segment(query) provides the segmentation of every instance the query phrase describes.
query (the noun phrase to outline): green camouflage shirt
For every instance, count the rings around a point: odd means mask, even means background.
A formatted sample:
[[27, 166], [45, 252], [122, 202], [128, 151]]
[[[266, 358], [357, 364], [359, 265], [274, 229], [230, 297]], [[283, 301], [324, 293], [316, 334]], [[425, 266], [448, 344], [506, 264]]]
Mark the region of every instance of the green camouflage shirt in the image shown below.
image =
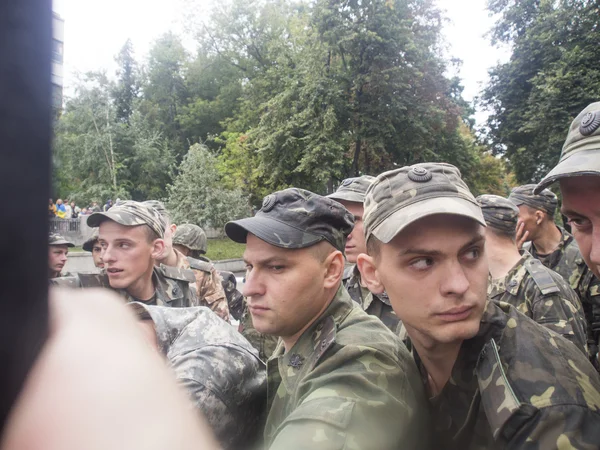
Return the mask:
[[63, 277], [50, 280], [50, 284], [54, 285], [71, 287], [88, 288], [98, 287], [111, 289], [120, 294], [127, 302], [131, 302], [135, 301], [149, 305], [180, 307], [189, 307], [198, 305], [194, 287], [195, 278], [194, 274], [191, 270], [181, 269], [162, 265], [154, 268], [152, 279], [155, 289], [155, 293], [151, 300], [143, 301], [135, 298], [122, 289], [112, 289], [110, 286], [108, 276], [104, 273], [78, 273], [70, 277]]
[[522, 313], [571, 341], [587, 355], [587, 343], [585, 318], [576, 293], [561, 276], [544, 266], [526, 251], [522, 251], [522, 256], [518, 263], [511, 269], [505, 277], [491, 280], [488, 286], [488, 295], [493, 301], [509, 303], [515, 307]]
[[534, 245], [524, 246], [531, 254], [545, 265], [559, 274], [568, 282], [578, 295], [581, 301], [587, 322], [588, 344], [590, 351], [594, 356], [597, 351], [597, 346], [600, 336], [600, 282], [589, 269], [582, 257], [578, 246], [573, 236], [564, 229], [559, 227], [562, 234], [562, 238], [557, 248], [550, 255], [539, 255]]
[[[597, 449], [600, 442], [600, 378], [585, 356], [563, 338], [531, 320], [506, 303], [487, 302], [478, 335], [463, 342], [450, 379], [440, 394], [430, 400], [434, 429], [434, 448], [459, 450], [476, 449]], [[427, 380], [427, 374], [417, 354], [413, 352], [425, 384]]]
[[363, 450], [419, 449], [427, 446], [429, 424], [426, 398], [415, 366], [404, 345], [375, 318], [368, 315], [350, 298], [346, 290], [340, 286], [335, 297], [322, 316], [305, 331], [290, 351], [285, 353], [282, 341], [267, 364], [269, 414], [265, 430], [265, 442], [269, 450], [307, 449], [316, 450], [352, 449]]
[[365, 287], [361, 285], [360, 273], [356, 265], [354, 265], [345, 269], [343, 282], [351, 298], [360, 305], [367, 314], [377, 317], [393, 332], [397, 334], [400, 327], [400, 320], [395, 313], [392, 307], [389, 299], [386, 294], [376, 295], [372, 293]]

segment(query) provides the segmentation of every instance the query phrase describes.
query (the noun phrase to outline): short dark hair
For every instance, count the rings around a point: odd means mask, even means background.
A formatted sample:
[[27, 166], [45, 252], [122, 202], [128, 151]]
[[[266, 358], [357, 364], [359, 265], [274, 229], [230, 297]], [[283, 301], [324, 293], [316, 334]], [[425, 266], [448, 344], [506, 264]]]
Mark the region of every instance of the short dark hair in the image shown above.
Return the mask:
[[376, 237], [373, 235], [371, 235], [368, 240], [366, 246], [368, 255], [373, 257], [374, 258], [378, 258], [380, 254], [382, 242]]
[[511, 231], [501, 230], [493, 227], [488, 224], [487, 229], [491, 232], [498, 237], [503, 238], [509, 239], [513, 242], [516, 242], [516, 227], [515, 229]]
[[309, 247], [311, 254], [320, 262], [324, 262], [327, 257], [337, 249], [327, 241], [321, 241]]
[[150, 226], [146, 225], [142, 225], [140, 226], [144, 227], [144, 231], [146, 235], [147, 242], [151, 244], [152, 243], [157, 239], [161, 238], [160, 237]]

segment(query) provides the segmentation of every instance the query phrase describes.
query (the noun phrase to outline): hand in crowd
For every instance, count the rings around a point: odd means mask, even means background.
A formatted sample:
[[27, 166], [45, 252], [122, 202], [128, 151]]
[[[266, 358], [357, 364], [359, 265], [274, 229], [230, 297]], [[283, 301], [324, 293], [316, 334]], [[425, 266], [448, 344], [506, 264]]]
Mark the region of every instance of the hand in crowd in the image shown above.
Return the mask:
[[529, 239], [529, 232], [525, 230], [525, 225], [523, 221], [522, 220], [518, 220], [516, 232], [516, 243], [519, 250], [522, 249], [524, 243], [528, 241]]

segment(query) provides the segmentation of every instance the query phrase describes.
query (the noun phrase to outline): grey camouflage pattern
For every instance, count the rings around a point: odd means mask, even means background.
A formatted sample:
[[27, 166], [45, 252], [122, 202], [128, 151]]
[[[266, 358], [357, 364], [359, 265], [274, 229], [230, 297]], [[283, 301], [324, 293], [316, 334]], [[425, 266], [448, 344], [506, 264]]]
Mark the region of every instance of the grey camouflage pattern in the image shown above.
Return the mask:
[[154, 324], [158, 342], [172, 369], [177, 380], [186, 390], [194, 404], [214, 431], [217, 438], [224, 449], [250, 448], [261, 438], [261, 432], [265, 414], [266, 380], [265, 366], [249, 343], [231, 327], [206, 308], [169, 308], [143, 305], [139, 303], [131, 303], [134, 309], [142, 309], [150, 315]]
[[166, 223], [164, 219], [156, 209], [144, 203], [133, 201], [121, 201], [105, 212], [97, 212], [90, 215], [87, 219], [87, 225], [93, 228], [99, 227], [100, 223], [108, 219], [125, 226], [133, 226], [146, 225], [150, 227], [160, 238], [164, 237], [166, 227]]
[[379, 320], [364, 313], [358, 305], [352, 301], [344, 288], [341, 286], [332, 302], [323, 314], [302, 335], [291, 349], [285, 353], [282, 341], [267, 364], [269, 412], [265, 429], [266, 448], [273, 450], [303, 449], [320, 450], [379, 450], [403, 448], [414, 449], [428, 448], [429, 426], [426, 399], [413, 361], [399, 339], [385, 328]]
[[[488, 297], [496, 302], [504, 302], [512, 305], [519, 311], [538, 323], [559, 334], [572, 342], [588, 357], [587, 340], [585, 316], [576, 293], [560, 275], [544, 266], [526, 251], [522, 251], [522, 256], [518, 263], [511, 269], [505, 277], [491, 280], [488, 286]], [[537, 279], [547, 280], [543, 291], [535, 280]]]
[[258, 352], [261, 360], [266, 362], [271, 357], [275, 350], [279, 341], [278, 337], [258, 332], [255, 328], [252, 321], [252, 317], [248, 309], [246, 302], [244, 301], [238, 330], [250, 343]]
[[98, 241], [99, 235], [99, 230], [98, 228], [94, 228], [90, 237], [86, 240], [82, 246], [83, 250], [88, 252], [92, 252], [94, 244]]
[[176, 244], [184, 246], [193, 251], [197, 251], [204, 255], [207, 250], [207, 238], [203, 229], [197, 225], [191, 224], [183, 224], [177, 226], [176, 230], [173, 236], [173, 244]]
[[265, 196], [262, 207], [254, 217], [237, 220], [226, 224], [225, 231], [229, 238], [236, 242], [245, 243], [248, 231], [260, 239], [272, 245], [283, 248], [305, 248], [325, 240], [343, 253], [346, 240], [354, 225], [354, 218], [341, 204], [335, 201], [303, 189], [290, 188]]
[[67, 245], [67, 247], [74, 247], [75, 245], [71, 242], [64, 238], [64, 237], [57, 233], [54, 233], [50, 232], [48, 238], [48, 244], [51, 245]]
[[339, 200], [360, 203], [364, 202], [366, 192], [371, 184], [376, 178], [368, 175], [364, 175], [359, 177], [344, 179], [335, 192], [327, 196], [329, 198], [339, 201]]
[[553, 192], [548, 189], [545, 189], [537, 194], [533, 193], [536, 186], [535, 184], [529, 184], [515, 187], [509, 196], [509, 200], [517, 206], [524, 204], [535, 209], [544, 211], [553, 218], [558, 204], [557, 196]]
[[481, 208], [485, 220], [488, 227], [492, 228], [504, 233], [514, 233], [518, 222], [519, 210], [512, 202], [505, 198], [500, 196], [487, 194], [478, 196], [476, 199]]
[[141, 203], [145, 205], [155, 209], [168, 224], [172, 223], [171, 215], [170, 214], [166, 208], [163, 202], [156, 200], [147, 200]]

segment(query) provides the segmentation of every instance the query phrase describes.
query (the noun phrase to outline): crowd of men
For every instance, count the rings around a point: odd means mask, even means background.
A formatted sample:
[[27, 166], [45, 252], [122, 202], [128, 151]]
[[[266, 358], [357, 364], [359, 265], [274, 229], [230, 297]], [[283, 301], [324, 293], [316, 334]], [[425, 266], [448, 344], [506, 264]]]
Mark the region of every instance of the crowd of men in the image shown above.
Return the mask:
[[[51, 284], [82, 288], [101, 287], [117, 291], [134, 315], [148, 343], [163, 355], [173, 374], [208, 424], [223, 449], [315, 449], [600, 449], [600, 376], [598, 372], [598, 343], [600, 324], [600, 102], [591, 104], [573, 120], [557, 166], [538, 184], [516, 187], [508, 198], [487, 194], [475, 198], [453, 165], [442, 163], [421, 163], [370, 176], [344, 180], [336, 192], [326, 197], [295, 187], [269, 194], [255, 216], [229, 222], [224, 229], [230, 240], [245, 244], [244, 259], [246, 266], [243, 311], [234, 278], [223, 277], [204, 256], [207, 238], [198, 226], [187, 224], [176, 226], [162, 203], [123, 201], [89, 216], [86, 223], [96, 230], [83, 249], [91, 251], [100, 274], [62, 274], [70, 243], [57, 234], [49, 236], [49, 270]], [[561, 213], [568, 218], [573, 234], [554, 224], [559, 199], [547, 187], [558, 181], [562, 199]], [[241, 322], [237, 331], [230, 323], [230, 309]]]

